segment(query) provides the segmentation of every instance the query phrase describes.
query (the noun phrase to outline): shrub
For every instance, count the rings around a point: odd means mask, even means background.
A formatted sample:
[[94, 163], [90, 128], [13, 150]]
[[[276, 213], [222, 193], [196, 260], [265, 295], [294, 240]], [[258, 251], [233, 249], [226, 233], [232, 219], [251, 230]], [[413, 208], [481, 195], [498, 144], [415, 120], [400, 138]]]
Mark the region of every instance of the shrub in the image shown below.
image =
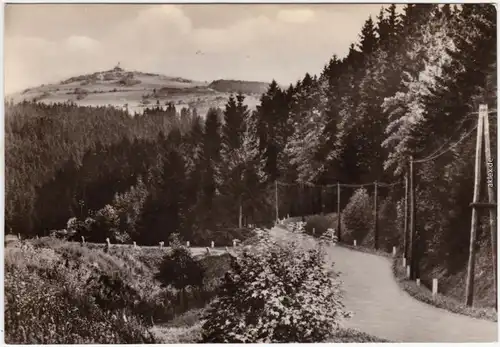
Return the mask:
[[120, 219], [118, 214], [115, 208], [108, 204], [101, 209], [96, 212], [93, 218], [95, 222], [92, 225], [91, 230], [92, 228], [91, 235], [92, 241], [101, 242], [105, 241], [106, 238], [110, 238], [113, 243], [123, 243], [127, 242], [131, 239], [128, 234], [120, 231]]
[[141, 177], [139, 177], [135, 186], [132, 186], [130, 190], [121, 194], [116, 194], [113, 200], [113, 205], [115, 208], [119, 218], [119, 228], [122, 233], [127, 233], [133, 239], [137, 239], [139, 236], [136, 230], [136, 226], [142, 209], [143, 209], [148, 193], [147, 189]]
[[[328, 215], [317, 215], [307, 218], [306, 223], [305, 229], [307, 233], [313, 236], [319, 237], [325, 233], [329, 228], [337, 228], [336, 221], [337, 219], [336, 214], [330, 214]], [[314, 229], [314, 234], [313, 232]]]
[[133, 73], [131, 76], [129, 75], [122, 77], [118, 82], [119, 85], [124, 86], [131, 86], [136, 85], [141, 83], [141, 81], [133, 78]]
[[182, 290], [189, 286], [200, 288], [203, 284], [204, 271], [199, 261], [193, 258], [189, 249], [183, 246], [174, 246], [164, 257], [156, 277], [164, 286], [171, 286], [177, 289]]
[[200, 292], [203, 286], [204, 272], [204, 268], [198, 260], [194, 259], [190, 251], [187, 247], [182, 246], [175, 234], [171, 242], [172, 248], [164, 257], [160, 266], [159, 271], [154, 277], [161, 282], [164, 287], [174, 288], [179, 291], [177, 302], [180, 302], [184, 310], [188, 310], [188, 298], [189, 292]]
[[[373, 212], [371, 202], [366, 189], [361, 188], [356, 191], [343, 211], [342, 221], [346, 232], [346, 236], [342, 241], [351, 241], [355, 239], [360, 244], [372, 228], [373, 222]], [[350, 234], [351, 240], [348, 239]]]
[[297, 222], [289, 222], [286, 226], [287, 229], [295, 233], [304, 233], [305, 231], [306, 222], [299, 221]]
[[296, 243], [281, 245], [271, 242], [264, 236], [261, 242], [251, 250], [245, 250], [240, 256], [233, 258], [230, 271], [226, 275], [218, 297], [212, 303], [206, 314], [202, 334], [203, 342], [215, 343], [228, 342], [232, 343], [293, 342], [318, 342], [324, 340], [338, 329], [342, 318], [347, 316], [342, 304], [339, 283], [327, 274], [323, 266], [323, 253], [318, 249], [306, 250], [300, 249]]
[[105, 73], [103, 77], [104, 81], [108, 81], [116, 79], [116, 78], [115, 74], [114, 74], [110, 72], [106, 73]]
[[92, 228], [95, 222], [94, 218], [88, 217], [84, 220], [86, 221], [79, 220], [75, 217], [73, 217], [68, 220], [67, 225], [67, 230], [75, 233], [68, 239], [73, 240], [81, 240], [81, 235], [88, 239], [91, 235]]

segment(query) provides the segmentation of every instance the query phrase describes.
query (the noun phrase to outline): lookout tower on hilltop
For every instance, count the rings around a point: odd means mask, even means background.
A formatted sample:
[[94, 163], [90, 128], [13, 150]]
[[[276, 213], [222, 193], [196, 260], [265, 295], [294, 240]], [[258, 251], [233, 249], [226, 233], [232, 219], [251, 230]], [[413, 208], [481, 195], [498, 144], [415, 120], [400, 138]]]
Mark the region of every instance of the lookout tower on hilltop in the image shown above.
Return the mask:
[[120, 67], [120, 63], [119, 61], [115, 67], [114, 67], [113, 71], [122, 71], [124, 70]]

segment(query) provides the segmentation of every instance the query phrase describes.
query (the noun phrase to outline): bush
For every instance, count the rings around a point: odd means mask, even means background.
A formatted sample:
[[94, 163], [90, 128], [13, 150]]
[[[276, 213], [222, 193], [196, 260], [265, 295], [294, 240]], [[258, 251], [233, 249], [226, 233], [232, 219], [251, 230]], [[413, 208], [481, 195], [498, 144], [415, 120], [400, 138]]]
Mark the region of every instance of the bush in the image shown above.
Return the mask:
[[172, 248], [164, 257], [160, 265], [159, 272], [154, 277], [161, 282], [163, 287], [175, 288], [178, 292], [177, 302], [179, 302], [185, 312], [189, 307], [188, 298], [188, 294], [200, 293], [202, 289], [205, 270], [199, 261], [194, 259], [189, 249], [181, 245], [178, 239], [174, 236], [172, 243]]
[[[306, 233], [316, 237], [319, 237], [325, 233], [328, 229], [333, 228], [337, 228], [337, 215], [333, 213], [328, 215], [317, 215], [306, 218], [306, 225], [305, 227]], [[314, 229], [314, 234], [313, 232]]]
[[356, 191], [343, 211], [342, 220], [345, 232], [342, 234], [346, 236], [342, 238], [342, 241], [347, 242], [351, 242], [356, 239], [359, 245], [363, 240], [372, 228], [373, 222], [373, 211], [370, 199], [366, 189], [361, 188]]
[[203, 286], [204, 271], [199, 261], [193, 258], [189, 249], [186, 247], [179, 245], [173, 245], [172, 249], [165, 255], [161, 264], [159, 271], [156, 276], [156, 279], [160, 281], [165, 286], [171, 286], [179, 290], [182, 290], [189, 286], [199, 288]]
[[339, 285], [323, 268], [323, 254], [318, 250], [302, 250], [294, 243], [279, 245], [263, 237], [262, 241], [250, 251], [246, 250], [238, 258], [233, 258], [230, 271], [226, 275], [218, 297], [213, 301], [206, 314], [202, 332], [203, 342], [216, 343], [227, 342], [231, 343], [294, 342], [321, 342], [336, 331], [342, 318], [347, 316], [343, 309]]
[[305, 231], [305, 227], [306, 223], [301, 221], [296, 222], [292, 221], [286, 224], [286, 229], [294, 233], [304, 233]]
[[136, 85], [141, 83], [141, 81], [133, 78], [134, 77], [133, 74], [128, 74], [128, 75], [121, 78], [118, 82], [119, 85], [124, 86], [131, 86]]
[[68, 220], [67, 225], [67, 230], [68, 230], [74, 233], [68, 240], [75, 240], [80, 241], [82, 236], [88, 239], [91, 237], [92, 228], [95, 222], [94, 218], [88, 217], [84, 220], [86, 221], [79, 220], [75, 217], [73, 217]]
[[113, 200], [113, 205], [115, 208], [119, 218], [119, 228], [122, 233], [126, 233], [133, 239], [137, 240], [140, 236], [136, 231], [136, 227], [139, 219], [140, 213], [144, 206], [148, 193], [146, 186], [141, 177], [139, 177], [135, 186], [132, 186], [129, 191], [121, 194], [116, 194]]
[[114, 243], [123, 243], [127, 242], [131, 239], [128, 234], [120, 231], [120, 219], [118, 214], [115, 208], [108, 204], [101, 209], [96, 212], [93, 218], [95, 222], [92, 225], [91, 237], [92, 241], [101, 242], [105, 241], [106, 238], [108, 238]]

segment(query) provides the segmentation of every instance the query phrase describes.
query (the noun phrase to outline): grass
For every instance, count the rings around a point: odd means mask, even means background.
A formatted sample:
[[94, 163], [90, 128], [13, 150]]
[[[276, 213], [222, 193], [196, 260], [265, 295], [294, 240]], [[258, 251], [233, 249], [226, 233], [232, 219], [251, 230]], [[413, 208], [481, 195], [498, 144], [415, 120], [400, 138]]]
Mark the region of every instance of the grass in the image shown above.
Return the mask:
[[324, 342], [331, 343], [384, 343], [393, 342], [388, 340], [376, 337], [360, 331], [354, 329], [348, 328], [341, 328], [331, 338]]
[[493, 308], [485, 307], [469, 307], [455, 299], [438, 293], [436, 297], [432, 297], [432, 292], [424, 285], [419, 286], [414, 282], [406, 278], [405, 269], [401, 266], [402, 258], [396, 257], [392, 264], [392, 270], [397, 281], [401, 288], [413, 297], [418, 300], [436, 307], [447, 310], [454, 313], [460, 314], [479, 319], [497, 322], [497, 313]]
[[[203, 323], [202, 319], [205, 309], [196, 309], [187, 312], [168, 323], [161, 326], [153, 327], [153, 333], [160, 343], [200, 343], [202, 335], [202, 327]], [[391, 342], [391, 341], [383, 339], [349, 328], [341, 328], [326, 340], [320, 342], [333, 343], [362, 343]]]

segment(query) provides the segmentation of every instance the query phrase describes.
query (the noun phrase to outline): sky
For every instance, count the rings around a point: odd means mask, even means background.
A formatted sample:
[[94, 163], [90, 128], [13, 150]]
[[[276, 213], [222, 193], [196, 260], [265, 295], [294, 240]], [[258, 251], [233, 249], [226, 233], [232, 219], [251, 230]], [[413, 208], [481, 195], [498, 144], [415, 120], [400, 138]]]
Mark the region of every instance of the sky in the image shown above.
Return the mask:
[[163, 74], [203, 81], [219, 79], [237, 79], [269, 82], [274, 78], [281, 84], [292, 83], [303, 77], [305, 73], [318, 74], [333, 55], [345, 56], [351, 43], [357, 42], [361, 28], [370, 15], [375, 19], [382, 5], [376, 4], [198, 4], [167, 5], [119, 4], [8, 4], [5, 8], [4, 70], [6, 94], [43, 84], [56, 83], [63, 79], [78, 75], [111, 69], [119, 62], [123, 69]]

